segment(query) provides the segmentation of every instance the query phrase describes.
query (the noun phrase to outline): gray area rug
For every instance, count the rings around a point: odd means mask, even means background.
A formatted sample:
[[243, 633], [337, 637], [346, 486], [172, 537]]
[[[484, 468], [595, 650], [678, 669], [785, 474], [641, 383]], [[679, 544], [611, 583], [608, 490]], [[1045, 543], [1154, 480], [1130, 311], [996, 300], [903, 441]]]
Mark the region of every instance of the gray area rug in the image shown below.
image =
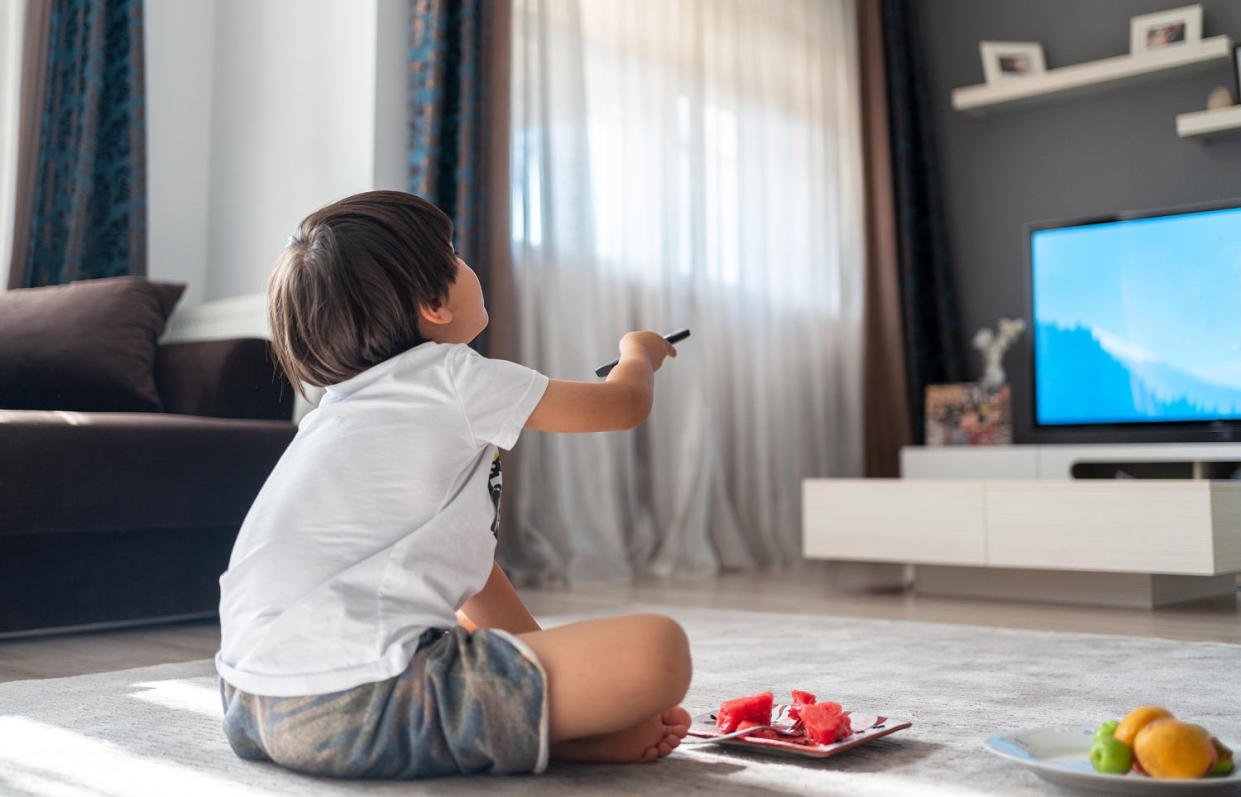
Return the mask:
[[[1063, 794], [1067, 793], [983, 749], [982, 742], [995, 732], [1048, 725], [1093, 726], [1141, 704], [1162, 704], [1181, 717], [1205, 725], [1227, 742], [1241, 742], [1241, 646], [1100, 635], [1068, 634], [920, 623], [694, 609], [672, 612], [689, 633], [696, 671], [685, 705], [693, 714], [714, 708], [723, 699], [769, 689], [785, 700], [791, 688], [805, 689], [855, 710], [912, 720], [911, 728], [824, 760], [801, 760], [705, 746], [678, 749], [671, 757], [650, 765], [552, 765], [544, 776], [453, 778], [414, 782], [344, 782], [303, 776], [235, 758], [221, 735], [218, 688], [211, 662], [202, 661], [67, 678], [0, 684], [0, 795], [50, 795], [348, 795], [575, 795], [590, 794], [943, 796]], [[545, 627], [602, 614], [542, 617]], [[633, 605], [609, 613], [662, 609]]]

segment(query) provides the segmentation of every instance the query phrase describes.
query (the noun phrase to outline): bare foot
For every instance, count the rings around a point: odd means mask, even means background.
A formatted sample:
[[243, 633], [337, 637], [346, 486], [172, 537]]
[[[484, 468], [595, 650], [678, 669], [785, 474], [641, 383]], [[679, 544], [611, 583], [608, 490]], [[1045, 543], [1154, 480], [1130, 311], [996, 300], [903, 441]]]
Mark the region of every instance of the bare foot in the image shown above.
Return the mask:
[[620, 731], [558, 743], [551, 747], [551, 757], [558, 760], [621, 763], [650, 762], [667, 755], [680, 744], [691, 724], [691, 716], [682, 706], [676, 706], [635, 725]]

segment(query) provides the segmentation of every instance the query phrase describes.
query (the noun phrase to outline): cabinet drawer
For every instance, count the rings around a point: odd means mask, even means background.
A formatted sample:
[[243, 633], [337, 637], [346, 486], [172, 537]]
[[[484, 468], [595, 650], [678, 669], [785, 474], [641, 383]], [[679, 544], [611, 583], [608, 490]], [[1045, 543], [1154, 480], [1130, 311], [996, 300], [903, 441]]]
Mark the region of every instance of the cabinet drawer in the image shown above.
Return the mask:
[[1241, 485], [1199, 480], [1086, 480], [1075, 482], [988, 482], [987, 491], [988, 564], [993, 566], [1204, 575], [1230, 572], [1238, 567], [1236, 548], [1241, 535], [1237, 522]]
[[897, 479], [808, 479], [803, 481], [803, 554], [808, 558], [846, 560], [971, 564], [985, 565], [986, 549], [984, 483], [973, 481]]

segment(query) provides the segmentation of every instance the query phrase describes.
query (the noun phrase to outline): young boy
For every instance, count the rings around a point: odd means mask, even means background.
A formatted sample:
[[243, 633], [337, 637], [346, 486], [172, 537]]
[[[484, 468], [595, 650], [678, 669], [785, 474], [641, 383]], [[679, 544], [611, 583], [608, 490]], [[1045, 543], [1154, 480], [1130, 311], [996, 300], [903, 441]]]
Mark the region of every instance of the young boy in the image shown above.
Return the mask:
[[483, 358], [467, 346], [489, 323], [479, 280], [452, 249], [450, 220], [431, 204], [410, 194], [382, 191], [350, 196], [307, 217], [278, 260], [268, 289], [275, 352], [292, 383], [327, 387], [319, 407], [307, 415], [246, 516], [221, 584], [221, 648], [216, 657], [229, 742], [237, 754], [309, 773], [347, 777], [407, 778], [471, 772], [541, 772], [550, 758], [591, 761], [650, 761], [668, 754], [686, 734], [691, 718], [680, 705], [692, 671], [686, 637], [675, 621], [654, 614], [598, 619], [542, 630], [494, 560], [501, 485], [497, 448], [511, 448], [524, 428], [558, 433], [632, 429], [648, 416], [653, 396], [653, 374], [675, 350], [655, 332], [628, 333], [620, 341], [620, 361], [605, 382], [559, 382], [511, 362]]

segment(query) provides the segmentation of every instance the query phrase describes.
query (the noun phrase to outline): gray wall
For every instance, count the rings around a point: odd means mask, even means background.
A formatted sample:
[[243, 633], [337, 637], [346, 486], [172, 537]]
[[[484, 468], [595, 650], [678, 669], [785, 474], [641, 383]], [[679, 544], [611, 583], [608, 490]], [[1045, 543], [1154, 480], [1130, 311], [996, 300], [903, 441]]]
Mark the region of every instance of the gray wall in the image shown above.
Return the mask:
[[[1176, 137], [1175, 115], [1205, 108], [1206, 95], [1217, 84], [1236, 90], [1231, 61], [1191, 74], [1170, 73], [1150, 83], [1108, 89], [1077, 98], [1055, 99], [978, 118], [951, 110], [951, 89], [984, 82], [978, 43], [983, 40], [1042, 42], [1048, 69], [1128, 53], [1130, 17], [1189, 4], [1180, 0], [920, 0], [916, 3], [923, 40], [961, 322], [962, 344], [971, 378], [981, 375], [980, 358], [968, 343], [976, 328], [993, 326], [997, 318], [1024, 315], [1025, 225], [1030, 222], [1190, 204], [1241, 197], [1241, 133], [1205, 141]], [[1203, 0], [1203, 37], [1224, 34], [1241, 40], [1241, 0]], [[1019, 413], [1024, 409], [1028, 367], [1024, 346], [1012, 348], [1005, 360]]]

